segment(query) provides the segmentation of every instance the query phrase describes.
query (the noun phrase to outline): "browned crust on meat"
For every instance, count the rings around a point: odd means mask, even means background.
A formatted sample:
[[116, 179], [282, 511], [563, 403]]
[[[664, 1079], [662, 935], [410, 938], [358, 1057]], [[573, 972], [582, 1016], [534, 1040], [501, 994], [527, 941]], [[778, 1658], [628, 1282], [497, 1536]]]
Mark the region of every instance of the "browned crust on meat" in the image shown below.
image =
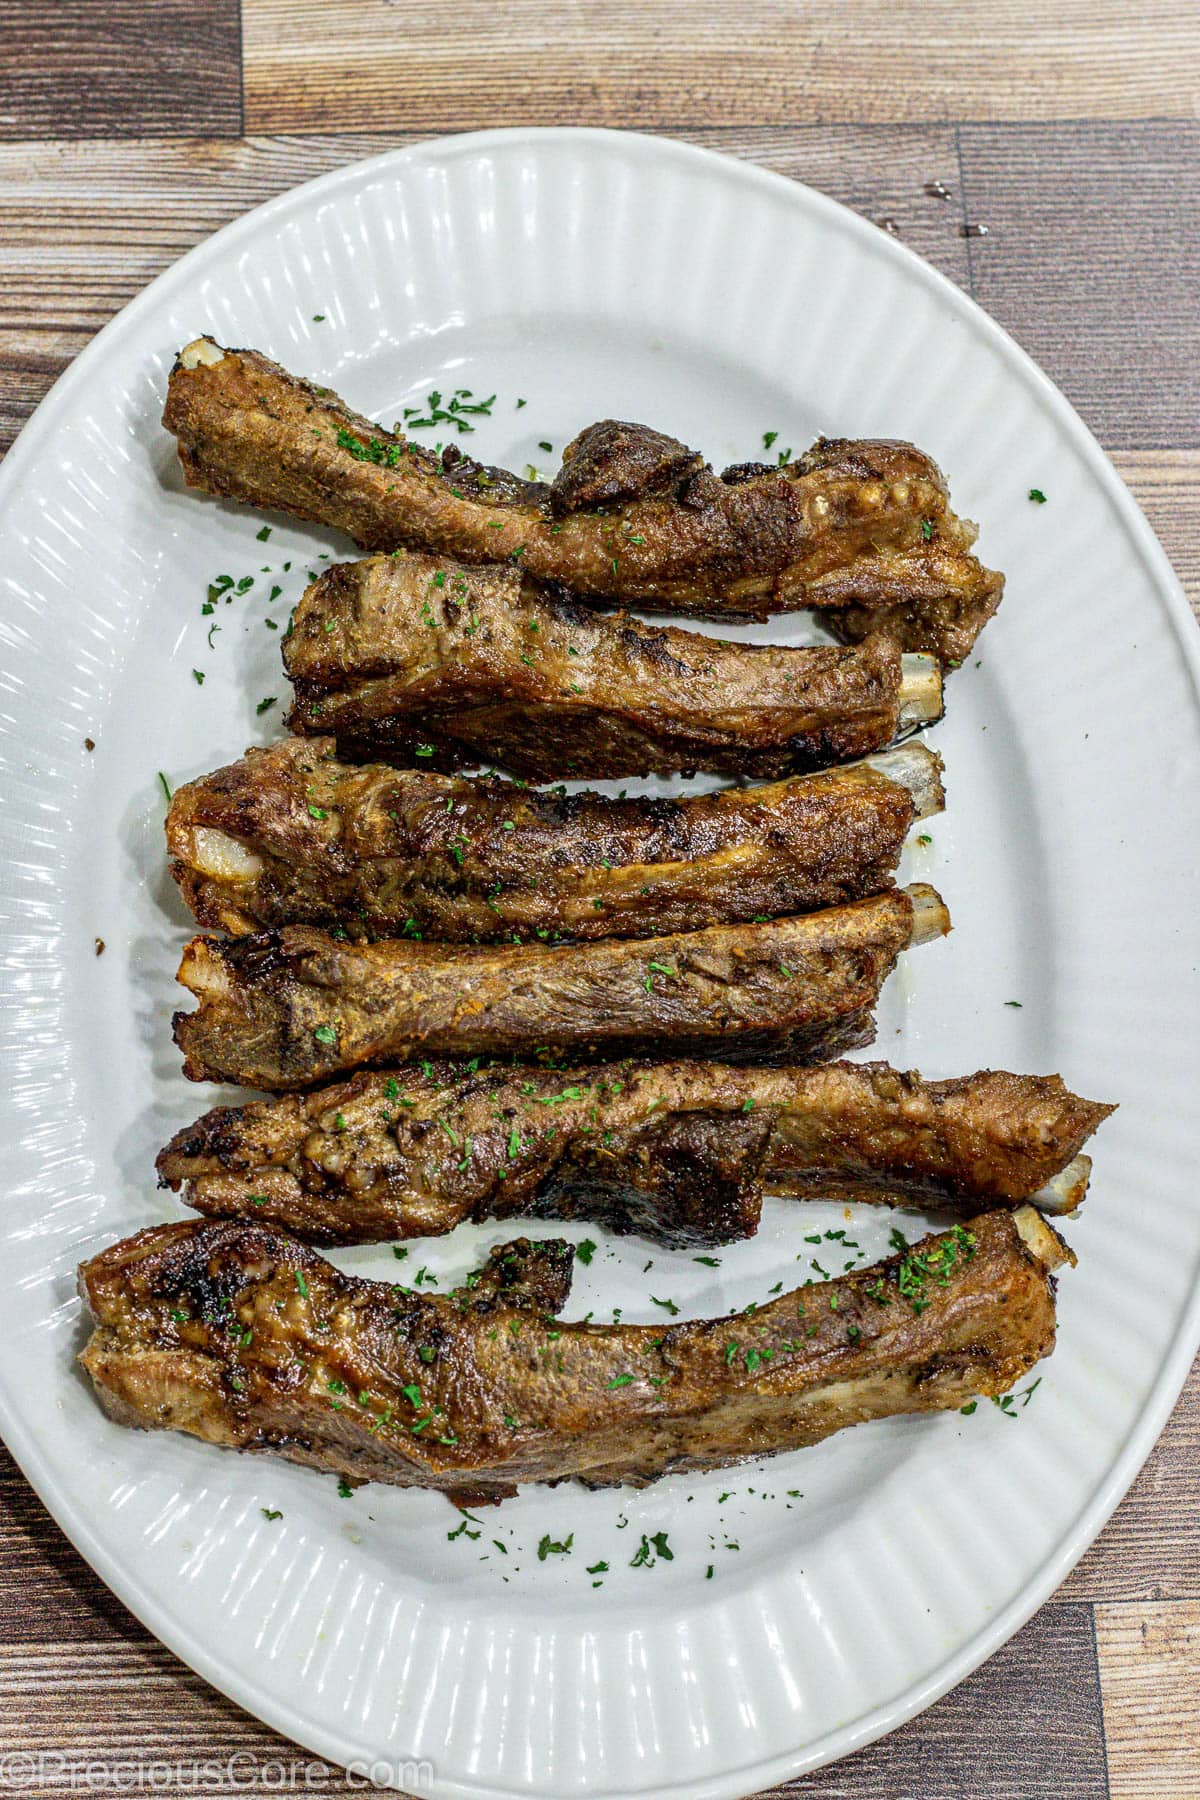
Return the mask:
[[[294, 923], [339, 926], [354, 938], [406, 934], [457, 943], [651, 936], [723, 922], [803, 912], [846, 902], [889, 887], [915, 810], [910, 790], [869, 765], [680, 798], [615, 799], [597, 794], [543, 794], [498, 779], [470, 781], [430, 771], [347, 765], [336, 760], [334, 739], [290, 737], [174, 790], [165, 830], [173, 874], [198, 923], [238, 934]], [[234, 868], [222, 863], [218, 849], [227, 841], [246, 855]], [[938, 764], [930, 759], [930, 780], [936, 792]]]
[[895, 642], [875, 638], [858, 648], [799, 648], [727, 643], [695, 632], [652, 627], [625, 614], [603, 614], [535, 591], [510, 567], [475, 568], [424, 554], [406, 553], [329, 566], [305, 591], [284, 646], [285, 665], [296, 691], [288, 723], [298, 733], [335, 736], [340, 753], [354, 760], [377, 758], [446, 769], [498, 761], [528, 779], [604, 778], [699, 768], [774, 777], [866, 755], [891, 743], [899, 727], [901, 661]]
[[999, 601], [1004, 581], [970, 554], [976, 527], [951, 512], [944, 478], [933, 462], [908, 443], [823, 439], [798, 461], [782, 469], [696, 474], [691, 453], [641, 426], [604, 421], [575, 440], [589, 451], [586, 483], [560, 474], [558, 513], [549, 488], [464, 460], [455, 452], [446, 461], [352, 412], [328, 390], [298, 379], [253, 350], [226, 350], [213, 362], [177, 361], [170, 378], [163, 424], [176, 435], [186, 480], [196, 488], [340, 528], [366, 549], [420, 548], [474, 563], [518, 555], [530, 578], [603, 603], [624, 602], [712, 617], [758, 617], [803, 607], [832, 608], [839, 631], [863, 635], [861, 613], [888, 607], [905, 647], [961, 662]]
[[[838, 908], [759, 924], [727, 925], [646, 940], [505, 948], [449, 946], [392, 939], [364, 946], [341, 941], [316, 928], [297, 926], [228, 942], [196, 938], [185, 949], [178, 977], [202, 1002], [197, 1012], [174, 1015], [175, 1035], [190, 1079], [230, 1080], [274, 1091], [306, 1087], [350, 1067], [443, 1056], [598, 1057], [659, 1053], [702, 1054], [716, 1050], [732, 1061], [821, 1061], [870, 1039], [870, 1013], [881, 983], [914, 933], [915, 900], [903, 889]], [[949, 921], [931, 889], [927, 892], [943, 931]]]
[[1054, 1347], [1052, 1267], [1071, 1253], [1047, 1227], [1022, 1232], [1020, 1214], [990, 1212], [863, 1271], [767, 1300], [751, 1316], [641, 1326], [556, 1323], [569, 1279], [571, 1248], [558, 1242], [501, 1246], [481, 1281], [445, 1297], [343, 1275], [313, 1251], [268, 1226], [201, 1222], [153, 1227], [82, 1264], [79, 1291], [97, 1327], [80, 1358], [104, 1407], [123, 1424], [181, 1430], [212, 1443], [279, 1455], [344, 1477], [440, 1488], [455, 1497], [500, 1498], [524, 1482], [579, 1478], [593, 1483], [646, 1482], [669, 1470], [711, 1467], [811, 1444], [843, 1427], [877, 1417], [960, 1406], [970, 1395], [1003, 1393]]
[[174, 1137], [156, 1159], [160, 1179], [206, 1215], [258, 1218], [317, 1242], [359, 1242], [447, 1233], [463, 1221], [522, 1216], [585, 1217], [669, 1244], [729, 1241], [757, 1230], [762, 1190], [945, 1207], [964, 1214], [998, 1202], [1018, 1206], [1069, 1165], [1111, 1108], [1079, 1098], [1057, 1078], [988, 1071], [938, 1083], [879, 1064], [838, 1063], [817, 1069], [756, 1069], [674, 1061], [561, 1070], [433, 1067], [360, 1074], [312, 1094], [213, 1110]]

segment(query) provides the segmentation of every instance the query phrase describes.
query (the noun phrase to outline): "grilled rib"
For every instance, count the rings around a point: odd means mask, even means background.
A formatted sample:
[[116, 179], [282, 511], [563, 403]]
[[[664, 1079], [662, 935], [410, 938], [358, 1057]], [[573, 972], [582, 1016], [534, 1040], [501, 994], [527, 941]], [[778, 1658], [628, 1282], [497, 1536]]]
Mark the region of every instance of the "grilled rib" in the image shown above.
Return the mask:
[[752, 1315], [643, 1326], [555, 1322], [570, 1287], [573, 1247], [558, 1241], [502, 1245], [472, 1284], [445, 1296], [345, 1276], [310, 1249], [269, 1226], [201, 1222], [153, 1227], [82, 1264], [79, 1291], [97, 1326], [80, 1358], [108, 1415], [126, 1425], [182, 1431], [218, 1445], [271, 1453], [348, 1479], [439, 1488], [461, 1503], [506, 1497], [524, 1482], [579, 1478], [591, 1484], [647, 1483], [669, 1470], [709, 1468], [816, 1443], [842, 1427], [885, 1416], [960, 1407], [973, 1394], [1002, 1394], [1053, 1349], [1056, 1324], [1051, 1271], [1074, 1257], [1056, 1233], [1028, 1207], [987, 1213], [864, 1270], [768, 1299]]
[[591, 793], [566, 796], [529, 791], [507, 782], [339, 763], [333, 740], [289, 738], [175, 790], [165, 824], [172, 872], [199, 923], [238, 934], [294, 923], [342, 926], [352, 937], [406, 935], [459, 943], [650, 936], [722, 922], [797, 913], [836, 905], [889, 887], [910, 824], [943, 806], [940, 758], [914, 743], [863, 764], [753, 788], [734, 787], [686, 798], [614, 799]]
[[178, 977], [201, 1001], [195, 1013], [174, 1015], [175, 1034], [190, 1079], [228, 1080], [269, 1090], [302, 1088], [358, 1065], [475, 1055], [531, 1060], [550, 1054], [581, 1060], [629, 1055], [718, 1053], [732, 1062], [819, 1061], [869, 1040], [877, 991], [903, 948], [946, 933], [950, 918], [934, 889], [920, 884], [799, 918], [718, 927], [638, 941], [611, 940], [558, 947], [462, 948], [393, 938], [365, 946], [343, 942], [313, 927], [298, 926], [230, 941], [195, 938], [186, 946]]
[[878, 1064], [839, 1063], [812, 1069], [740, 1069], [714, 1063], [667, 1062], [557, 1070], [406, 1068], [358, 1075], [309, 1095], [214, 1109], [174, 1137], [156, 1159], [159, 1179], [205, 1215], [258, 1219], [320, 1243], [353, 1243], [446, 1233], [465, 1221], [524, 1216], [586, 1218], [672, 1246], [725, 1242], [757, 1231], [763, 1188], [814, 1197], [945, 1207], [965, 1215], [998, 1202], [1069, 1212], [1083, 1200], [1091, 1165], [1081, 1146], [1112, 1109], [1074, 1096], [1059, 1079], [988, 1071], [937, 1083]]
[[170, 377], [163, 424], [176, 435], [185, 478], [192, 487], [342, 529], [366, 549], [419, 548], [477, 563], [517, 555], [532, 579], [604, 603], [621, 602], [715, 618], [761, 618], [780, 611], [814, 607], [837, 634], [852, 642], [883, 626], [908, 648], [961, 662], [1000, 601], [1004, 581], [970, 554], [977, 528], [950, 511], [945, 479], [931, 460], [906, 442], [825, 440], [784, 469], [742, 464], [716, 478], [688, 448], [643, 426], [608, 420], [591, 427], [567, 447], [561, 472], [551, 487], [464, 459], [453, 447], [438, 456], [350, 411], [331, 391], [298, 379], [253, 350], [227, 350], [202, 337], [182, 349]]
[[900, 731], [940, 716], [941, 684], [937, 665], [929, 657], [902, 657], [892, 640], [872, 640], [859, 648], [798, 648], [726, 643], [697, 633], [649, 626], [624, 614], [604, 615], [532, 590], [512, 567], [477, 568], [411, 552], [330, 566], [305, 590], [284, 645], [284, 664], [296, 690], [288, 725], [298, 733], [335, 736], [342, 755], [447, 769], [498, 761], [528, 779], [601, 778], [698, 768], [772, 777], [869, 754], [888, 745]]

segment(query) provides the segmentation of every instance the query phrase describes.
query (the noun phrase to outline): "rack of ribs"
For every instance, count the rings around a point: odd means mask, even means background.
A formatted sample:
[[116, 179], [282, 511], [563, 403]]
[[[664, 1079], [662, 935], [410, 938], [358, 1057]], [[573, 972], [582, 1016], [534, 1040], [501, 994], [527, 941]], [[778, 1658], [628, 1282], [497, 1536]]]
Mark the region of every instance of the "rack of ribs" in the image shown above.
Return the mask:
[[174, 1028], [188, 1078], [231, 1081], [272, 1091], [304, 1088], [354, 1066], [472, 1056], [603, 1060], [629, 1055], [713, 1055], [735, 1062], [822, 1061], [870, 1040], [875, 998], [902, 949], [946, 934], [950, 916], [933, 888], [917, 884], [812, 914], [636, 940], [512, 947], [452, 946], [398, 938], [358, 945], [311, 926], [298, 926], [231, 940], [193, 938], [185, 948], [178, 979], [201, 1001], [196, 1012], [175, 1014]]
[[785, 647], [727, 642], [692, 631], [651, 626], [623, 614], [601, 614], [532, 589], [511, 566], [470, 567], [415, 552], [329, 566], [303, 593], [283, 646], [285, 667], [296, 692], [287, 724], [297, 733], [334, 736], [342, 755], [444, 769], [498, 762], [531, 781], [615, 777], [700, 768], [773, 778], [867, 755], [941, 714], [941, 673], [932, 657], [902, 655], [893, 640], [874, 638], [857, 647]]
[[1036, 1210], [990, 1211], [862, 1270], [765, 1300], [752, 1314], [639, 1326], [559, 1322], [571, 1281], [574, 1247], [559, 1240], [503, 1244], [464, 1286], [445, 1296], [344, 1275], [313, 1250], [268, 1225], [201, 1221], [151, 1227], [81, 1265], [79, 1291], [96, 1325], [80, 1359], [109, 1415], [125, 1425], [182, 1431], [217, 1445], [275, 1454], [346, 1479], [438, 1488], [462, 1504], [504, 1498], [522, 1483], [577, 1478], [593, 1485], [644, 1484], [669, 1471], [714, 1467], [812, 1444], [843, 1428], [881, 1417], [958, 1408], [973, 1396], [1003, 1394], [1054, 1348], [1053, 1270], [1074, 1255]]
[[517, 558], [531, 580], [590, 601], [722, 619], [762, 617], [810, 607], [846, 642], [886, 629], [906, 648], [960, 663], [1000, 602], [1004, 578], [982, 566], [971, 552], [977, 528], [951, 511], [945, 479], [930, 458], [903, 441], [822, 440], [786, 467], [741, 463], [716, 476], [688, 446], [642, 425], [606, 419], [580, 433], [564, 452], [562, 467], [552, 484], [526, 480], [463, 457], [453, 446], [436, 454], [353, 412], [328, 389], [294, 377], [256, 351], [228, 349], [203, 336], [181, 350], [170, 376], [163, 424], [176, 436], [186, 482], [207, 492], [336, 527], [367, 549], [417, 548], [475, 563]]
[[354, 938], [405, 935], [457, 943], [653, 936], [717, 923], [800, 913], [846, 902], [889, 888], [909, 827], [943, 806], [940, 758], [917, 742], [830, 772], [676, 798], [611, 798], [595, 793], [544, 793], [496, 778], [473, 780], [425, 770], [342, 764], [329, 738], [287, 738], [175, 790], [167, 813], [166, 836], [172, 872], [199, 924], [237, 934], [296, 923], [338, 927]]
[[654, 1065], [623, 1063], [563, 1070], [400, 1066], [387, 1072], [364, 1072], [313, 1093], [214, 1109], [176, 1135], [157, 1157], [158, 1178], [206, 1216], [255, 1218], [319, 1243], [356, 1243], [448, 1233], [465, 1221], [529, 1216], [593, 1220], [619, 1232], [635, 1231], [669, 1247], [722, 1243], [755, 1234], [764, 1190], [798, 1196], [934, 1207], [964, 1216], [988, 1207], [1032, 1202], [1044, 1211], [1073, 1212], [1086, 1193], [1091, 1164], [1081, 1147], [1112, 1109], [1075, 1096], [1059, 1079], [988, 1071], [940, 1082], [878, 1064], [837, 1063], [817, 1068], [738, 1068], [717, 1063], [673, 1061]]

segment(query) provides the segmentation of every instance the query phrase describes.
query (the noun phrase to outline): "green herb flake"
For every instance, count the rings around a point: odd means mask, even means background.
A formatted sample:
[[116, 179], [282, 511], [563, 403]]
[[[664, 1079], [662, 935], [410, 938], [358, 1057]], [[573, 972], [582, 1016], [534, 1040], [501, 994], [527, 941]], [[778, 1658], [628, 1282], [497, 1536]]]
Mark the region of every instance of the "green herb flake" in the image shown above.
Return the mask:
[[1028, 495], [1029, 500], [1037, 505], [1045, 504], [1047, 500], [1047, 496], [1041, 489], [1034, 487], [1029, 490]]
[[543, 1535], [538, 1546], [537, 1554], [539, 1562], [544, 1562], [549, 1555], [558, 1555], [569, 1554], [573, 1545], [573, 1532], [565, 1539], [560, 1541], [554, 1539], [548, 1534]]

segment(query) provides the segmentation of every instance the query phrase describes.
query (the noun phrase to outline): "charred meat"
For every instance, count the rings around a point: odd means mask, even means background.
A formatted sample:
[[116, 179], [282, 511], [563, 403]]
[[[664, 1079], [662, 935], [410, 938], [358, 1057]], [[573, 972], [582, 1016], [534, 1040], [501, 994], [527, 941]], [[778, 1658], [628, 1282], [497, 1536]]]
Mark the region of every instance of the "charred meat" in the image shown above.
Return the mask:
[[933, 1206], [967, 1214], [998, 1203], [1072, 1211], [1084, 1197], [1090, 1166], [1081, 1146], [1111, 1109], [1073, 1095], [1059, 1079], [988, 1071], [938, 1083], [879, 1064], [838, 1063], [818, 1068], [737, 1068], [715, 1063], [668, 1062], [554, 1070], [397, 1067], [393, 1072], [363, 1073], [309, 1095], [214, 1109], [176, 1135], [156, 1159], [160, 1179], [203, 1214], [268, 1221], [316, 1243], [351, 1243], [447, 1233], [465, 1221], [524, 1216], [586, 1218], [672, 1246], [726, 1242], [757, 1230], [763, 1189], [816, 1197]]
[[339, 926], [354, 938], [404, 935], [457, 943], [651, 936], [723, 922], [799, 913], [841, 903], [889, 888], [909, 825], [943, 805], [939, 757], [915, 742], [863, 764], [754, 787], [734, 787], [684, 798], [615, 799], [588, 792], [569, 796], [533, 791], [498, 779], [472, 780], [425, 771], [341, 764], [332, 739], [288, 738], [174, 791], [165, 829], [173, 874], [199, 924], [239, 934], [295, 923]]
[[305, 591], [284, 646], [285, 667], [296, 689], [288, 724], [298, 733], [334, 736], [341, 755], [445, 769], [499, 762], [532, 781], [616, 777], [691, 768], [773, 777], [866, 755], [889, 745], [899, 732], [940, 716], [941, 675], [931, 658], [903, 657], [891, 640], [871, 640], [858, 648], [792, 648], [723, 642], [695, 632], [650, 626], [623, 614], [604, 615], [533, 591], [510, 566], [475, 567], [408, 553], [331, 566]]
[[821, 1061], [871, 1039], [871, 1008], [901, 949], [947, 932], [949, 917], [935, 890], [921, 884], [801, 917], [714, 927], [638, 941], [612, 939], [553, 948], [449, 946], [395, 938], [360, 946], [305, 925], [228, 941], [195, 938], [186, 946], [178, 977], [201, 1001], [195, 1013], [174, 1015], [175, 1034], [190, 1079], [228, 1080], [273, 1091], [307, 1087], [354, 1066], [465, 1056], [587, 1060], [633, 1055], [718, 1053], [729, 1062]]
[[607, 419], [578, 434], [553, 485], [527, 482], [449, 451], [433, 453], [349, 410], [330, 390], [301, 381], [253, 350], [227, 350], [202, 337], [182, 349], [170, 377], [164, 424], [176, 436], [186, 480], [204, 491], [340, 528], [366, 549], [418, 548], [475, 563], [518, 556], [530, 579], [602, 603], [625, 603], [713, 618], [761, 618], [780, 611], [813, 607], [848, 642], [885, 626], [906, 649], [931, 652], [946, 662], [961, 662], [1000, 601], [1004, 581], [970, 553], [977, 530], [950, 509], [945, 479], [934, 463], [908, 443], [824, 439], [785, 468], [742, 464], [716, 477], [688, 447], [643, 425]]
[[125, 1425], [182, 1431], [217, 1445], [275, 1454], [346, 1479], [438, 1488], [461, 1502], [504, 1498], [522, 1483], [578, 1478], [591, 1484], [646, 1483], [668, 1471], [717, 1466], [813, 1444], [843, 1427], [875, 1418], [958, 1407], [975, 1394], [1002, 1394], [1053, 1349], [1055, 1333], [1053, 1268], [1074, 1258], [1057, 1234], [1030, 1208], [985, 1213], [861, 1271], [766, 1300], [752, 1315], [643, 1326], [557, 1322], [571, 1283], [572, 1247], [559, 1241], [501, 1245], [474, 1281], [446, 1296], [345, 1276], [312, 1250], [271, 1226], [204, 1222], [153, 1227], [82, 1264], [79, 1290], [96, 1327], [80, 1359], [109, 1415]]

